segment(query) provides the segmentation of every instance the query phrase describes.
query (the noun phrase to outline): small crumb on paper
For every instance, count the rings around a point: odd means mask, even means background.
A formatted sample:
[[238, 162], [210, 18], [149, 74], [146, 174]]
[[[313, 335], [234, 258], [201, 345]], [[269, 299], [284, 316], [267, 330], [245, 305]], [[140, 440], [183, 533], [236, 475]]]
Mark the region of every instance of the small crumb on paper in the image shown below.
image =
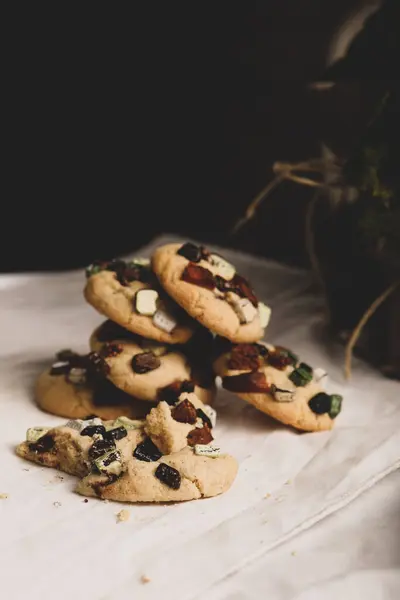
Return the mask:
[[291, 554], [291, 556], [296, 556], [296, 551], [292, 551]]
[[62, 506], [61, 502], [57, 501], [53, 502], [53, 505], [57, 508], [61, 507]]
[[0, 493], [0, 499], [8, 499], [8, 497], [9, 497], [7, 493]]
[[125, 522], [129, 520], [130, 518], [130, 511], [126, 509], [122, 509], [116, 516], [117, 520], [117, 523], [121, 522]]
[[142, 575], [140, 579], [140, 580], [142, 584], [146, 584], [150, 582], [152, 580], [146, 575]]
[[267, 499], [271, 497], [271, 493], [266, 493], [264, 497]]
[[292, 483], [291, 479], [288, 479], [285, 483], [284, 485], [290, 485]]

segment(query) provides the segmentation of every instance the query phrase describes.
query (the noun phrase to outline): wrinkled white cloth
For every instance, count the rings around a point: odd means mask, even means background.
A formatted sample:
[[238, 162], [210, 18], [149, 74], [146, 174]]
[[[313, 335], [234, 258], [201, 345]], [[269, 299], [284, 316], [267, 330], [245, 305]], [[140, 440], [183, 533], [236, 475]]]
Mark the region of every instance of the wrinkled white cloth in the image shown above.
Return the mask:
[[[236, 456], [240, 464], [239, 474], [231, 490], [222, 497], [174, 505], [125, 505], [91, 499], [85, 504], [82, 497], [72, 493], [75, 479], [25, 462], [14, 455], [14, 448], [31, 425], [61, 424], [65, 420], [41, 413], [32, 402], [32, 381], [61, 347], [86, 351], [90, 332], [102, 319], [83, 299], [84, 274], [76, 271], [62, 274], [0, 276], [1, 337], [0, 387], [0, 449], [1, 455], [0, 494], [8, 493], [8, 499], [0, 499], [0, 576], [2, 595], [9, 600], [29, 596], [29, 600], [83, 598], [87, 600], [169, 598], [182, 600], [199, 598], [240, 600], [264, 597], [264, 593], [275, 600], [315, 598], [391, 598], [391, 589], [397, 589], [399, 554], [383, 574], [379, 566], [346, 563], [346, 553], [352, 546], [354, 528], [344, 528], [332, 551], [332, 566], [319, 551], [324, 539], [324, 529], [344, 507], [400, 466], [400, 384], [386, 379], [356, 359], [350, 384], [343, 379], [343, 348], [335, 347], [324, 337], [322, 301], [312, 288], [310, 276], [305, 272], [232, 251], [223, 251], [252, 282], [260, 298], [272, 307], [272, 318], [265, 339], [292, 348], [307, 363], [325, 368], [329, 374], [329, 391], [344, 394], [343, 409], [332, 432], [301, 434], [281, 426], [227, 392], [221, 391], [217, 402], [218, 418], [216, 437], [222, 448]], [[297, 557], [279, 562], [282, 549], [296, 548], [295, 540], [303, 540], [309, 560], [299, 567]], [[130, 509], [130, 521], [117, 525], [115, 515], [122, 508]], [[354, 517], [359, 519], [358, 536], [369, 530], [361, 508]], [[171, 239], [167, 236], [155, 240], [142, 254]], [[300, 585], [296, 588], [296, 570], [301, 569]], [[380, 514], [386, 510], [381, 501], [375, 508]], [[391, 496], [400, 489], [398, 476]], [[320, 590], [331, 579], [329, 591]], [[374, 588], [382, 595], [369, 595]], [[337, 567], [349, 564], [349, 571]], [[353, 504], [363, 506], [362, 498]], [[151, 580], [143, 584], [142, 575]]]

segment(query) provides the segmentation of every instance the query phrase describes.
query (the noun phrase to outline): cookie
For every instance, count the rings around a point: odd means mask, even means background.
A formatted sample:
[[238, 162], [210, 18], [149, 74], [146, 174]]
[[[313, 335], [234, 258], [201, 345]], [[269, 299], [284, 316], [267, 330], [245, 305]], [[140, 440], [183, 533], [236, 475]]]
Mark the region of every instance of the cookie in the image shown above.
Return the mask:
[[263, 343], [231, 345], [225, 341], [222, 345], [224, 350], [214, 362], [214, 370], [222, 379], [222, 384], [225, 389], [233, 392], [263, 412], [283, 423], [303, 431], [318, 431], [332, 429], [334, 420], [341, 410], [342, 397], [335, 394], [330, 395], [324, 392], [323, 380], [325, 373], [321, 368], [313, 370], [308, 364], [299, 361], [298, 357], [285, 348], [272, 346]]
[[21, 457], [44, 466], [56, 468], [81, 478], [76, 487], [77, 493], [123, 502], [156, 502], [183, 501], [218, 495], [228, 490], [237, 475], [237, 462], [231, 455], [223, 454], [216, 445], [183, 445], [179, 451], [164, 455], [146, 433], [146, 421], [136, 421], [122, 418], [114, 421], [103, 421], [99, 419], [71, 421], [60, 427], [50, 429], [39, 427], [28, 429], [27, 440], [17, 446], [16, 453]]
[[89, 357], [78, 355], [70, 351], [64, 351], [59, 353], [53, 366], [42, 373], [37, 380], [35, 386], [35, 400], [41, 409], [52, 414], [73, 419], [82, 419], [89, 415], [95, 415], [104, 419], [112, 419], [122, 415], [132, 418], [140, 418], [146, 415], [151, 408], [149, 404], [124, 393], [104, 377], [94, 376]]
[[84, 291], [85, 299], [99, 312], [128, 330], [145, 337], [169, 344], [184, 343], [191, 337], [196, 327], [195, 323], [163, 292], [145, 259], [137, 259], [129, 262], [118, 260], [94, 263], [86, 269], [87, 281]]
[[237, 274], [234, 267], [219, 255], [211, 253], [207, 250], [190, 243], [184, 244], [170, 244], [157, 248], [152, 257], [152, 267], [162, 286], [171, 297], [191, 316], [209, 330], [234, 342], [254, 342], [261, 338], [268, 323], [270, 314], [269, 308], [259, 302], [247, 280]]
[[159, 399], [162, 389], [175, 383], [190, 380], [195, 383], [195, 391], [203, 402], [208, 404], [212, 402], [215, 394], [214, 378], [210, 364], [210, 333], [203, 331], [198, 333], [185, 345], [170, 346], [129, 333], [107, 320], [93, 332], [90, 339], [90, 347], [102, 357], [107, 369], [106, 375], [115, 386], [127, 393], [143, 400], [154, 402]]

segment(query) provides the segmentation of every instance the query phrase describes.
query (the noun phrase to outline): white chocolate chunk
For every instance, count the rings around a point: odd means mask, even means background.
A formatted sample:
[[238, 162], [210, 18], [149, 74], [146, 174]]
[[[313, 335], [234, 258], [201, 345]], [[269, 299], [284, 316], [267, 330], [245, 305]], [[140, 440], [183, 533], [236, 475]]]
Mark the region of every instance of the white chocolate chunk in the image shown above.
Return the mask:
[[236, 271], [234, 266], [230, 263], [220, 256], [216, 254], [212, 254], [209, 256], [209, 260], [216, 269], [217, 270], [217, 274], [227, 280], [231, 280], [234, 276]]
[[159, 328], [168, 333], [170, 333], [175, 329], [178, 324], [174, 317], [164, 310], [160, 309], [153, 315], [153, 322], [155, 326]]
[[32, 427], [34, 428], [29, 428], [26, 433], [26, 441], [31, 442], [35, 442], [39, 439], [49, 431], [49, 428], [43, 427]]
[[324, 369], [320, 368], [316, 368], [313, 372], [314, 377], [315, 381], [319, 383], [324, 390], [325, 390], [328, 379], [327, 373]]
[[130, 418], [123, 416], [121, 416], [114, 420], [112, 424], [109, 428], [111, 429], [116, 427], [120, 427], [122, 426], [126, 428], [127, 430], [138, 429], [144, 426], [144, 420], [136, 420], [128, 419]]
[[74, 367], [73, 366], [67, 375], [67, 380], [71, 383], [77, 385], [82, 385], [86, 383], [86, 369], [82, 368]]
[[202, 429], [204, 425], [203, 420], [199, 417], [198, 416], [195, 423], [195, 427], [198, 428]]
[[195, 450], [195, 454], [201, 456], [206, 456], [211, 458], [215, 458], [221, 455], [220, 447], [210, 444], [206, 445], [202, 444], [196, 444], [194, 448]]
[[131, 262], [136, 265], [147, 267], [150, 267], [150, 264], [151, 262], [149, 258], [138, 257], [133, 259], [132, 260]]
[[68, 367], [69, 363], [68, 361], [56, 361], [56, 362], [52, 364], [52, 368], [55, 369], [60, 369]]
[[122, 468], [122, 462], [121, 453], [117, 450], [114, 449], [109, 451], [94, 461], [94, 463], [99, 471], [104, 474], [111, 475], [120, 475]]
[[294, 400], [295, 396], [295, 390], [289, 390], [275, 389], [273, 393], [274, 400], [278, 402], [291, 402]]
[[135, 307], [137, 312], [142, 315], [148, 316], [152, 316], [156, 313], [157, 309], [157, 303], [159, 298], [159, 294], [156, 290], [148, 289], [144, 289], [138, 291], [135, 296]]
[[238, 299], [230, 297], [229, 301], [239, 318], [241, 324], [251, 323], [257, 315], [257, 310], [247, 298], [240, 298]]
[[203, 411], [207, 416], [210, 419], [211, 425], [214, 428], [216, 424], [217, 413], [215, 409], [208, 405], [204, 405], [204, 407], [202, 409]]
[[261, 302], [259, 302], [258, 306], [259, 316], [262, 329], [266, 328], [269, 322], [271, 314], [271, 310], [268, 306]]

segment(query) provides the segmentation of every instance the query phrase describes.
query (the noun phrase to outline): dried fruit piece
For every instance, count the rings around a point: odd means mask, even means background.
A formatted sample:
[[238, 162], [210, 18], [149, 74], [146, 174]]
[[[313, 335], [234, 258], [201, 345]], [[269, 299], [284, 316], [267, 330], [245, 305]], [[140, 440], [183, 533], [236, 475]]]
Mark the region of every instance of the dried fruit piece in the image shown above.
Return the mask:
[[177, 405], [172, 409], [171, 415], [173, 419], [179, 422], [184, 423], [195, 424], [197, 416], [196, 409], [192, 403], [189, 400], [185, 399]]
[[327, 394], [323, 392], [320, 392], [310, 399], [308, 403], [311, 410], [316, 414], [320, 415], [329, 412], [331, 408], [331, 397]]
[[188, 446], [194, 446], [197, 444], [207, 444], [214, 440], [210, 428], [206, 423], [202, 428], [196, 428], [189, 432], [187, 436]]
[[138, 291], [135, 296], [135, 308], [138, 313], [145, 316], [152, 316], [156, 313], [157, 309], [157, 303], [159, 298], [159, 294], [156, 290], [148, 289], [144, 289]]
[[229, 281], [234, 277], [236, 271], [234, 266], [223, 258], [223, 257], [217, 254], [210, 254], [208, 258], [209, 262], [218, 270], [218, 275], [222, 278]]
[[154, 325], [165, 332], [170, 333], [177, 327], [178, 323], [174, 317], [164, 309], [158, 309], [155, 313], [153, 317], [153, 321]]
[[162, 455], [162, 453], [152, 441], [150, 438], [146, 438], [144, 441], [137, 446], [133, 453], [134, 458], [142, 461], [151, 462], [156, 461], [160, 459]]
[[243, 277], [237, 274], [233, 278], [230, 282], [232, 291], [234, 291], [239, 295], [244, 298], [248, 298], [254, 307], [258, 308], [258, 300], [248, 281]]
[[237, 375], [223, 377], [222, 383], [224, 388], [230, 391], [241, 393], [269, 393], [272, 387], [268, 383], [263, 372], [253, 372], [251, 373], [245, 373]]
[[101, 351], [101, 356], [104, 358], [116, 357], [117, 356], [123, 352], [123, 348], [121, 344], [113, 343], [106, 343], [103, 347]]
[[157, 468], [154, 474], [161, 482], [165, 484], [172, 489], [176, 490], [180, 488], [181, 482], [181, 477], [179, 471], [169, 465], [164, 463], [160, 463]]
[[188, 260], [195, 263], [199, 262], [202, 258], [202, 249], [194, 244], [189, 242], [182, 245], [177, 252], [177, 254], [182, 256]]
[[38, 453], [42, 453], [51, 451], [55, 445], [55, 441], [53, 436], [49, 434], [45, 434], [45, 435], [40, 437], [36, 442], [29, 444], [29, 450]]
[[139, 374], [144, 374], [156, 369], [161, 365], [160, 359], [153, 354], [153, 352], [144, 352], [138, 354], [133, 357], [131, 362], [133, 371]]
[[104, 438], [108, 440], [119, 440], [127, 436], [128, 433], [126, 428], [124, 426], [120, 426], [113, 429], [109, 430], [104, 434]]
[[336, 394], [332, 394], [330, 397], [331, 401], [331, 406], [329, 411], [329, 415], [332, 419], [336, 418], [341, 411], [341, 407], [343, 398], [341, 395]]
[[215, 458], [221, 455], [220, 447], [214, 445], [208, 444], [196, 444], [194, 448], [195, 454], [200, 456], [204, 456], [212, 458]]
[[105, 426], [101, 425], [89, 425], [81, 430], [80, 433], [81, 436], [87, 436], [92, 437], [96, 434], [100, 435], [104, 435], [106, 432]]
[[280, 346], [276, 346], [274, 351], [275, 353], [279, 353], [280, 356], [284, 356], [288, 358], [291, 365], [294, 366], [298, 364], [299, 360], [298, 356], [295, 354], [290, 350], [284, 347]]
[[228, 368], [234, 370], [246, 370], [257, 371], [260, 365], [260, 351], [257, 344], [238, 344], [233, 346], [228, 363]]
[[181, 279], [186, 282], [203, 287], [210, 290], [214, 290], [216, 286], [214, 275], [213, 276], [212, 272], [205, 268], [194, 264], [193, 263], [189, 263], [184, 270], [182, 274]]

